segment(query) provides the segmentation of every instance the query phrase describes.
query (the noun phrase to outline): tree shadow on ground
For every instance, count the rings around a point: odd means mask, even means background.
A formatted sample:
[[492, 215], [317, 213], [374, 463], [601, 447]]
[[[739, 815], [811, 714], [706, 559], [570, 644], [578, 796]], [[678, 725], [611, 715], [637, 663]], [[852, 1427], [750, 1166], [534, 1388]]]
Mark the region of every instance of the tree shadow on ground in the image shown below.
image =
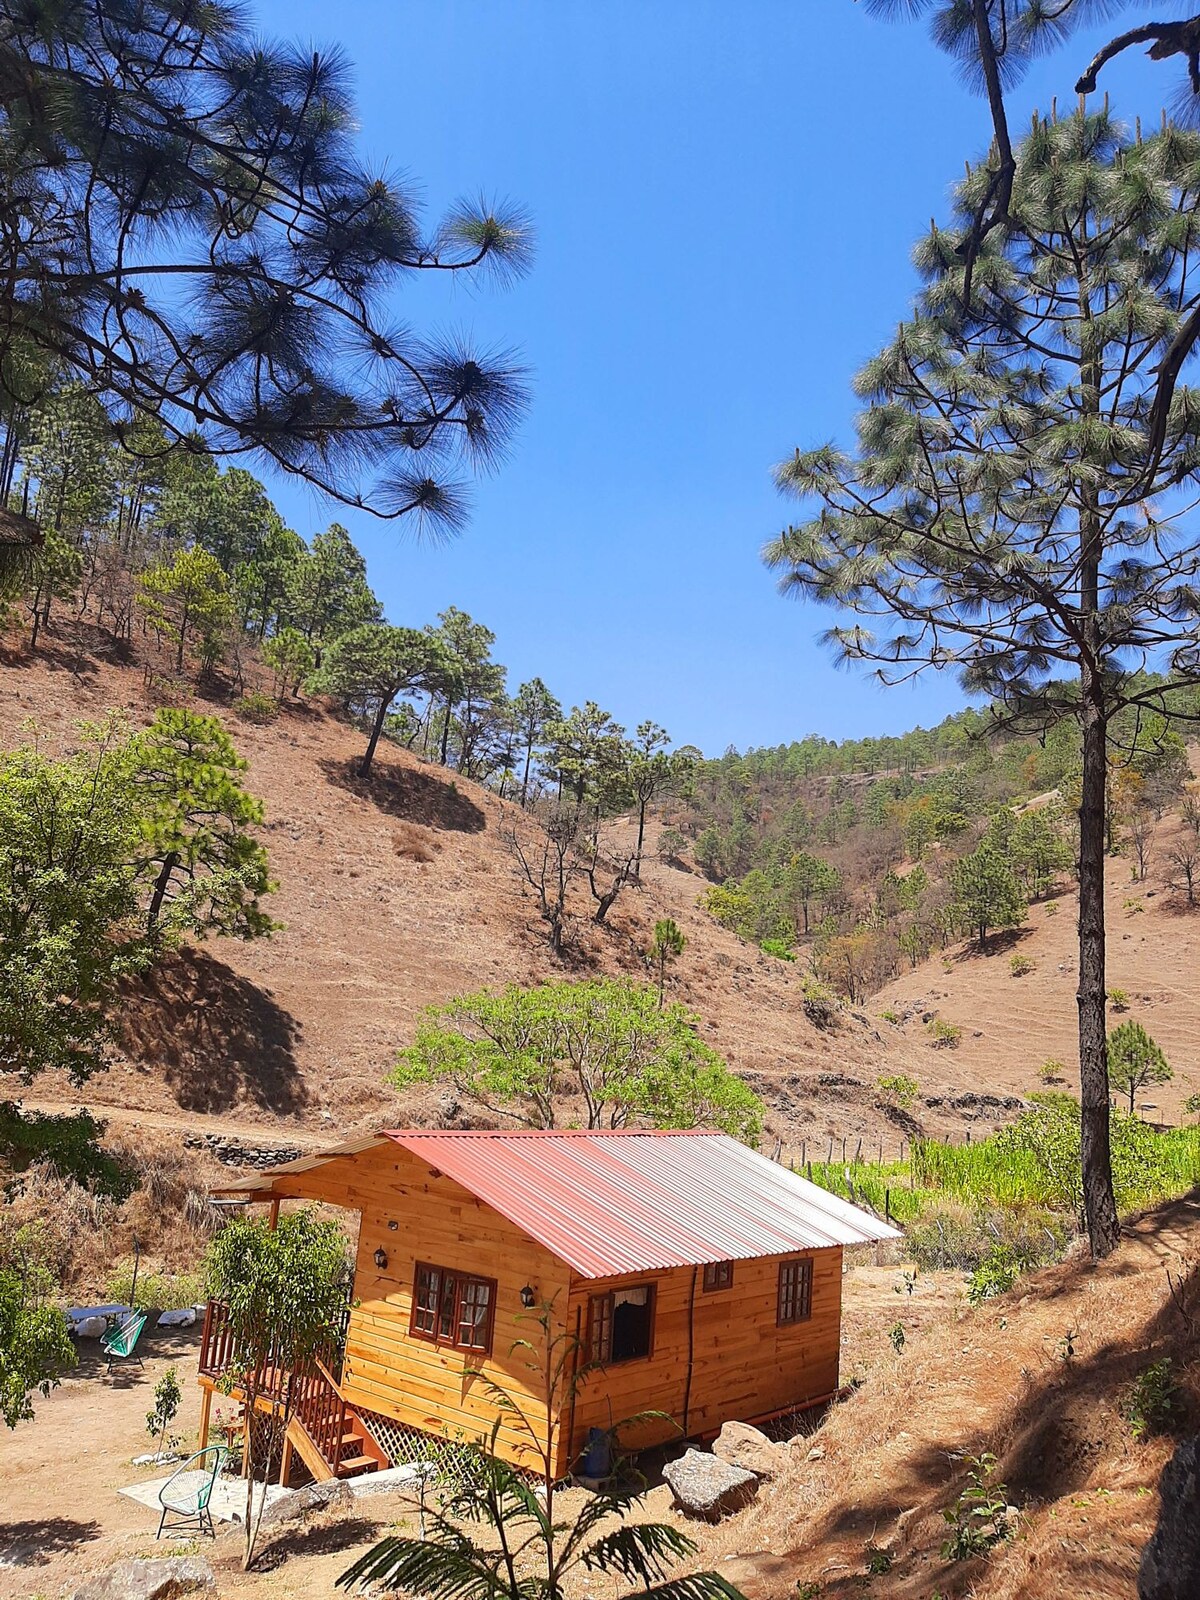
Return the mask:
[[488, 822], [484, 811], [452, 781], [447, 782], [427, 772], [407, 767], [376, 764], [370, 776], [364, 780], [360, 775], [357, 760], [341, 761], [326, 758], [317, 763], [328, 781], [372, 801], [380, 809], [389, 815], [441, 830], [474, 833], [483, 832]]
[[188, 948], [166, 957], [145, 978], [128, 989], [119, 1029], [121, 1047], [137, 1067], [160, 1069], [181, 1108], [204, 1113], [223, 1112], [246, 1102], [277, 1114], [295, 1113], [309, 1104], [310, 1094], [297, 1066], [295, 1048], [301, 1032], [300, 1022], [264, 990], [206, 952]]
[[273, 1570], [294, 1558], [336, 1553], [377, 1538], [383, 1523], [360, 1516], [291, 1530], [264, 1544], [255, 1564], [259, 1571]]
[[14, 1522], [0, 1522], [0, 1568], [41, 1566], [50, 1562], [55, 1556], [70, 1552], [100, 1537], [102, 1531], [99, 1522], [57, 1516]]
[[975, 938], [970, 940], [950, 958], [959, 964], [977, 958], [990, 958], [1011, 952], [1035, 933], [1033, 926], [1026, 925], [1019, 927], [991, 931], [981, 945]]

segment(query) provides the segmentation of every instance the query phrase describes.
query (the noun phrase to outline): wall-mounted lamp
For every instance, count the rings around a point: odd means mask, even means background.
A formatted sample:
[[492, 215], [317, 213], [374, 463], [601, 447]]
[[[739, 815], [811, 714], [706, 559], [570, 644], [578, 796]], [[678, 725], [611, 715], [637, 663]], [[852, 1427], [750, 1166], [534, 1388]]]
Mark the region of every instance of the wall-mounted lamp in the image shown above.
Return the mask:
[[387, 1268], [388, 1262], [388, 1257], [386, 1252], [382, 1247], [378, 1247], [374, 1253], [374, 1262], [377, 1268], [381, 1271]]
[[536, 1303], [536, 1291], [531, 1285], [527, 1284], [520, 1290], [520, 1297], [522, 1305], [525, 1309], [532, 1309]]

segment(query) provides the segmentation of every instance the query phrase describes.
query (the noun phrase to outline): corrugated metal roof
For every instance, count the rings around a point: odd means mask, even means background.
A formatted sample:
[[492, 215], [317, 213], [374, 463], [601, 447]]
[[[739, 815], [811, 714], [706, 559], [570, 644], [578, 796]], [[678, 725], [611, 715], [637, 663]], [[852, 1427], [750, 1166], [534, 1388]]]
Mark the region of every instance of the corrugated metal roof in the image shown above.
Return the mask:
[[725, 1135], [701, 1132], [585, 1131], [445, 1131], [399, 1130], [385, 1134], [503, 1215], [584, 1277], [598, 1278], [632, 1272], [755, 1257], [898, 1237], [897, 1230]]

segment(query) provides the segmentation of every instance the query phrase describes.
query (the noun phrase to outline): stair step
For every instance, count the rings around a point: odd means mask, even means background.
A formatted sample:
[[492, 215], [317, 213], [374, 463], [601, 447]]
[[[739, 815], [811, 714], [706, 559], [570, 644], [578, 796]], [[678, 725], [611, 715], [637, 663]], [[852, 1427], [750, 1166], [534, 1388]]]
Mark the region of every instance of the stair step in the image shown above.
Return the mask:
[[378, 1464], [374, 1458], [366, 1455], [343, 1457], [339, 1467], [339, 1474], [343, 1476], [349, 1476], [377, 1470]]

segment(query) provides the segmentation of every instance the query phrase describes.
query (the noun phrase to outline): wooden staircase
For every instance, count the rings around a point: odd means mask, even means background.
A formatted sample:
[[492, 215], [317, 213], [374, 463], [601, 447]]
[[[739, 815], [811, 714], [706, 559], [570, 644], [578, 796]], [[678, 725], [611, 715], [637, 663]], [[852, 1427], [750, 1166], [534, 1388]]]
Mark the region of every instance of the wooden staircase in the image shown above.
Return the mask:
[[298, 1454], [316, 1480], [345, 1479], [388, 1467], [389, 1459], [361, 1416], [347, 1403], [336, 1380], [319, 1359], [311, 1367], [293, 1378], [292, 1396], [293, 1410], [285, 1438], [281, 1482], [288, 1482], [292, 1453]]

